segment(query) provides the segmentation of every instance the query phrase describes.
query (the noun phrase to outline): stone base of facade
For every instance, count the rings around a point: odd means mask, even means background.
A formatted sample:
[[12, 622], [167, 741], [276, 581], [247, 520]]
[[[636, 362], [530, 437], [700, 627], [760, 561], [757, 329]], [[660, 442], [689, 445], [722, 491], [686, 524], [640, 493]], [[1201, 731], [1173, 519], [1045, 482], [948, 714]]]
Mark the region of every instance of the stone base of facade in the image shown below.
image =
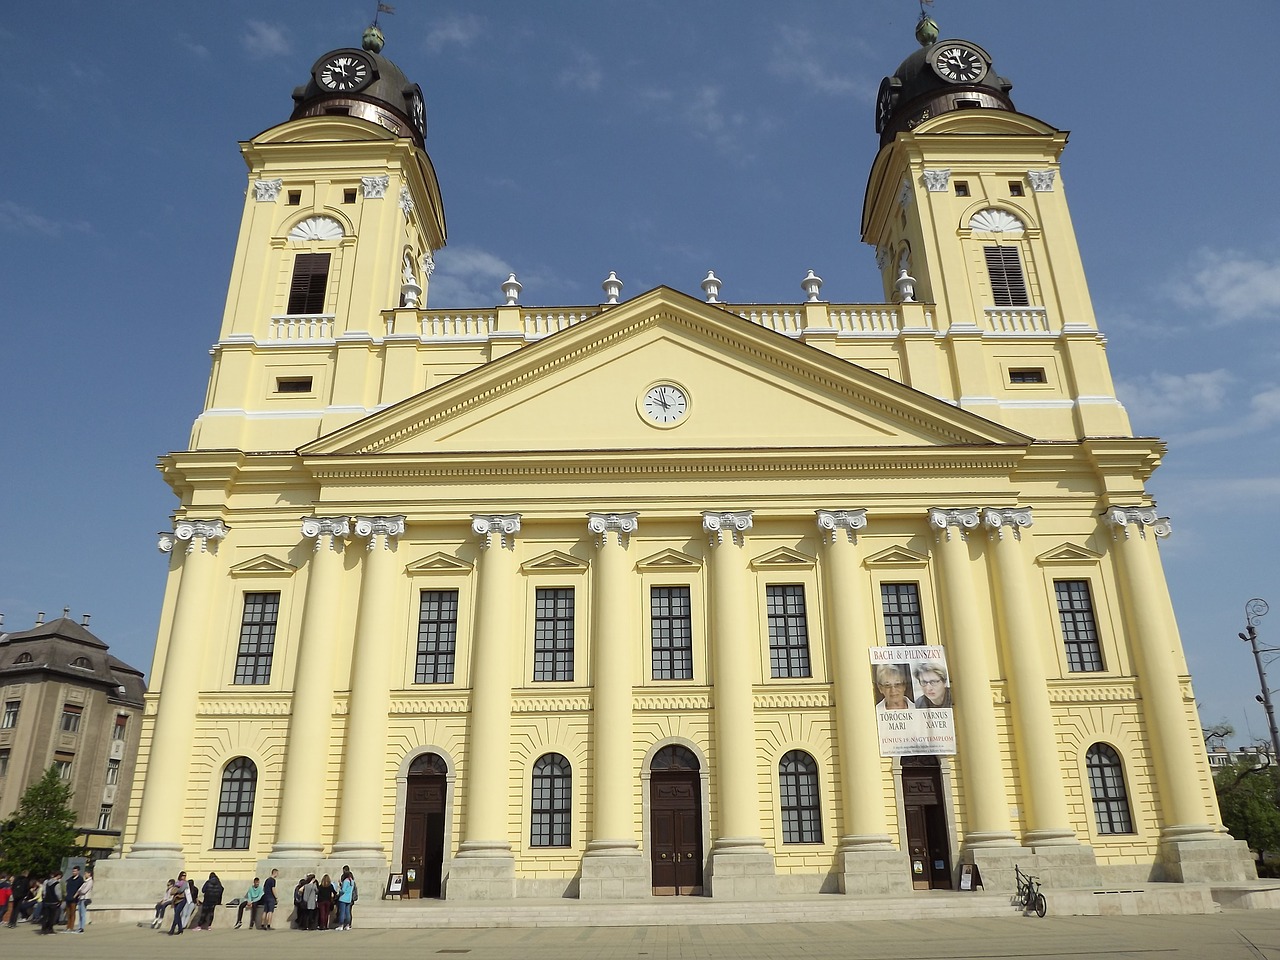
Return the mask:
[[1179, 834], [1178, 828], [1166, 829], [1160, 844], [1160, 858], [1164, 881], [1194, 883], [1234, 883], [1257, 880], [1255, 860], [1244, 841], [1236, 840], [1225, 834], [1196, 835], [1194, 839]]
[[1013, 893], [1016, 889], [1015, 866], [1030, 874], [1035, 872], [1035, 860], [1032, 851], [1018, 844], [1016, 840], [1003, 838], [980, 838], [971, 834], [960, 856], [960, 864], [971, 863], [977, 866], [983, 889], [992, 893]]
[[1035, 842], [1029, 834], [1025, 841], [1033, 856], [1030, 864], [1019, 862], [1021, 868], [1039, 877], [1044, 887], [1060, 889], [1071, 888], [1093, 888], [1103, 885], [1102, 874], [1097, 863], [1095, 852], [1092, 847], [1074, 840], [1069, 844], [1055, 842], [1047, 845]]
[[186, 868], [179, 849], [179, 855], [157, 856], [137, 856], [133, 854], [125, 858], [101, 860], [94, 864], [94, 903], [95, 907], [153, 905], [164, 897], [166, 881], [175, 877]]
[[911, 892], [912, 887], [907, 853], [897, 849], [888, 835], [857, 835], [840, 837], [836, 869], [839, 892], [846, 895], [859, 896], [892, 895]]
[[634, 842], [595, 841], [589, 844], [583, 859], [577, 894], [581, 900], [630, 900], [652, 896], [652, 874], [650, 864]]
[[767, 850], [760, 838], [721, 838], [714, 842], [706, 872], [705, 885], [708, 895], [714, 898], [751, 900], [768, 899], [776, 895], [775, 866], [772, 854]]
[[509, 844], [501, 842], [465, 841], [460, 845], [458, 854], [450, 862], [449, 872], [444, 884], [444, 895], [447, 900], [472, 901], [513, 900], [516, 894], [515, 862]]

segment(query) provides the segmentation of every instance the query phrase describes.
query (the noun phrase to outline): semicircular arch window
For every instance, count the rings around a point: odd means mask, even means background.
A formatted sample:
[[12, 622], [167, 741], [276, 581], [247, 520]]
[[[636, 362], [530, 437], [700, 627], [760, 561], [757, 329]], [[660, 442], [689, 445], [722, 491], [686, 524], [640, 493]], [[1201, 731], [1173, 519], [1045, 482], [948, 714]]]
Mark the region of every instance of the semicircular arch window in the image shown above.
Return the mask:
[[447, 763], [439, 755], [432, 753], [426, 753], [414, 759], [408, 772], [409, 776], [447, 775], [448, 771]]
[[669, 745], [659, 750], [654, 756], [650, 766], [651, 770], [656, 772], [669, 771], [696, 771], [700, 770], [700, 764], [695, 754], [686, 747], [678, 745]]

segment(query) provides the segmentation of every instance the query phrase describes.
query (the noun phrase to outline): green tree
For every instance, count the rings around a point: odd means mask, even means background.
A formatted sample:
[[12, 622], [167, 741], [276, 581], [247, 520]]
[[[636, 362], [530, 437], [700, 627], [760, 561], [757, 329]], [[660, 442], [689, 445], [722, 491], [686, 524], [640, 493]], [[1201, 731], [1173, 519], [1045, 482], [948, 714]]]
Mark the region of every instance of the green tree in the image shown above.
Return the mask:
[[1242, 761], [1221, 769], [1213, 777], [1223, 822], [1233, 837], [1246, 841], [1261, 859], [1263, 854], [1280, 850], [1280, 769], [1269, 765], [1261, 766], [1251, 759]]
[[63, 859], [76, 853], [75, 813], [69, 807], [73, 790], [59, 777], [56, 767], [51, 766], [40, 779], [32, 784], [22, 796], [16, 814], [4, 824], [0, 837], [0, 873], [50, 872], [60, 867]]

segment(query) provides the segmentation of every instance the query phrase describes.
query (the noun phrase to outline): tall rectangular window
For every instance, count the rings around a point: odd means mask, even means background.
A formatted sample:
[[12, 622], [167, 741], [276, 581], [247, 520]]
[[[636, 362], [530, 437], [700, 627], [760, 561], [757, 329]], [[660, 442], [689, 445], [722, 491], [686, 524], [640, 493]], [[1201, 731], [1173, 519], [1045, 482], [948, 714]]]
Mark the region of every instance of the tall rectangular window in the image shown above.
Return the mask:
[[62, 712], [60, 725], [62, 732], [70, 733], [74, 733], [78, 732], [82, 711], [82, 707], [70, 704], [64, 704]]
[[534, 667], [533, 680], [538, 681], [573, 681], [574, 667], [574, 588], [538, 588], [536, 592]]
[[993, 294], [993, 305], [998, 306], [1024, 306], [1029, 305], [1027, 289], [1019, 253], [1016, 247], [1000, 246], [984, 246], [984, 252]]
[[112, 741], [125, 741], [128, 722], [128, 715], [117, 715], [113, 726], [112, 737]]
[[2, 720], [0, 720], [0, 729], [10, 729], [16, 727], [20, 706], [20, 701], [6, 701]]
[[803, 585], [767, 585], [766, 590], [767, 610], [770, 647], [771, 675], [775, 678], [798, 678], [811, 676], [810, 667], [805, 602]]
[[330, 263], [330, 253], [300, 253], [295, 258], [287, 308], [287, 314], [324, 314], [325, 299]]
[[1092, 672], [1104, 670], [1089, 583], [1085, 580], [1055, 580], [1055, 591], [1068, 664], [1069, 672]]
[[107, 830], [111, 829], [111, 821], [113, 809], [113, 805], [101, 805], [98, 820], [98, 830]]
[[113, 785], [118, 784], [121, 761], [116, 759], [108, 759], [105, 781], [106, 785]]
[[268, 684], [270, 680], [280, 597], [279, 592], [245, 593], [244, 605], [237, 658], [233, 684]]
[[457, 590], [425, 590], [421, 592], [415, 677], [415, 683], [423, 684], [438, 683], [452, 683], [454, 679], [459, 594]]
[[55, 753], [53, 764], [57, 771], [59, 778], [65, 781], [69, 781], [72, 776], [72, 769], [75, 755], [67, 753]]
[[883, 583], [881, 587], [883, 620], [887, 645], [921, 645], [925, 644], [918, 587], [918, 583]]
[[692, 678], [692, 637], [690, 587], [685, 586], [656, 586], [651, 588], [652, 675], [654, 680], [683, 680]]
[[7, 775], [11, 749], [5, 748], [0, 750], [0, 778]]

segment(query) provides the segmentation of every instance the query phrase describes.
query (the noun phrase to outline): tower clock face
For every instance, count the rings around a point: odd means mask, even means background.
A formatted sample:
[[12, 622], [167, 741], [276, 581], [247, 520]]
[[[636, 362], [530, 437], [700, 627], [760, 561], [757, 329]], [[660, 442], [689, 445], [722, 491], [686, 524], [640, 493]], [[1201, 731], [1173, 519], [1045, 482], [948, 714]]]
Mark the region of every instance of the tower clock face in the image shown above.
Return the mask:
[[880, 133], [884, 131], [892, 114], [898, 96], [890, 83], [890, 78], [886, 77], [881, 84], [876, 105], [876, 132]]
[[945, 80], [954, 83], [974, 83], [985, 75], [987, 68], [985, 60], [979, 52], [966, 44], [954, 42], [948, 42], [939, 46], [931, 58], [935, 72]]
[[648, 389], [642, 398], [640, 406], [643, 413], [650, 421], [659, 426], [672, 426], [680, 422], [687, 415], [689, 407], [688, 398], [684, 390], [670, 383], [660, 383]]
[[368, 60], [351, 52], [339, 52], [331, 55], [324, 59], [316, 69], [315, 74], [317, 83], [324, 89], [337, 92], [347, 92], [359, 90], [371, 81], [373, 74], [372, 67]]

